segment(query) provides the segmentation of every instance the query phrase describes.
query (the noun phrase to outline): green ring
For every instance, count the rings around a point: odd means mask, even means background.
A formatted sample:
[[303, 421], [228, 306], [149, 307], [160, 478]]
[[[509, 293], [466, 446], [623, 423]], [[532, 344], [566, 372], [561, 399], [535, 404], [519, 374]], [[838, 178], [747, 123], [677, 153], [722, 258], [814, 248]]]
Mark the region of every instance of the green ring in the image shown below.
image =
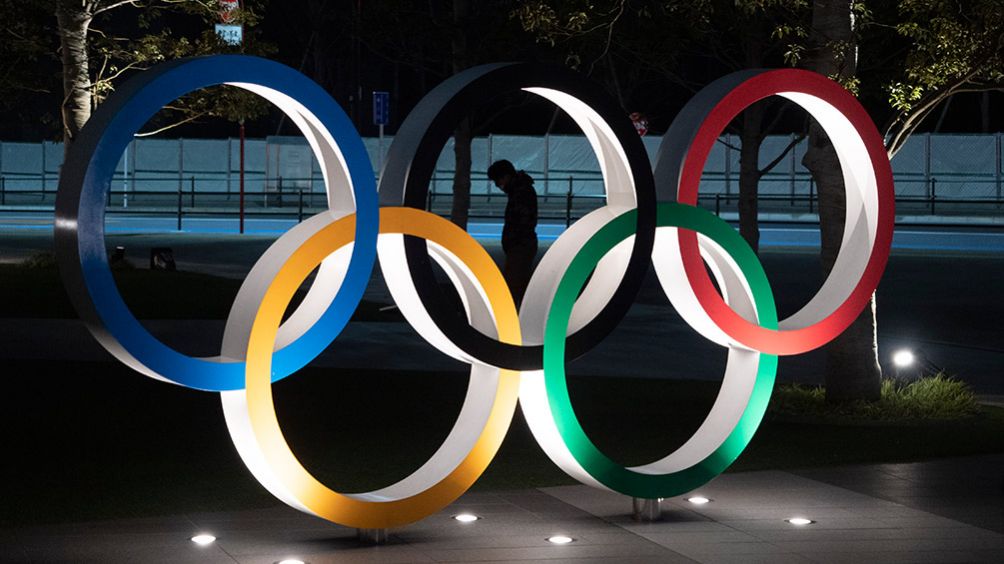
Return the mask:
[[[680, 495], [708, 482], [726, 469], [748, 445], [761, 421], [769, 401], [777, 368], [777, 356], [761, 353], [753, 391], [738, 423], [723, 443], [709, 456], [695, 465], [680, 471], [661, 475], [639, 473], [617, 464], [597, 449], [581, 427], [569, 398], [565, 369], [565, 339], [572, 308], [586, 281], [602, 257], [619, 243], [635, 233], [637, 212], [632, 210], [615, 218], [590, 238], [573, 260], [558, 285], [545, 326], [544, 345], [544, 374], [547, 397], [556, 426], [567, 448], [584, 470], [600, 483], [617, 492], [640, 498], [662, 498]], [[676, 227], [695, 231], [715, 242], [733, 258], [748, 282], [761, 327], [778, 329], [777, 313], [769, 282], [757, 256], [741, 236], [727, 223], [701, 208], [675, 203], [659, 203], [656, 224], [660, 227]]]

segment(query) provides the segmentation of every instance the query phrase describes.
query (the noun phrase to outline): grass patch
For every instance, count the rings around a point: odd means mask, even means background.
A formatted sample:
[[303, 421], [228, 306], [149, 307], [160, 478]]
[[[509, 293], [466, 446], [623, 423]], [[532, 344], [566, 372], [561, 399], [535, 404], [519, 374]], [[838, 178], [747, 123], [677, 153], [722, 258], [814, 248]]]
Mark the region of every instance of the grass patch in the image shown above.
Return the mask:
[[891, 379], [882, 380], [880, 400], [873, 402], [862, 401], [834, 404], [825, 402], [825, 388], [791, 384], [778, 386], [773, 395], [769, 412], [774, 416], [804, 418], [813, 418], [817, 420], [839, 420], [867, 422], [913, 421], [962, 419], [976, 416], [981, 410], [973, 392], [967, 384], [940, 373], [907, 382]]

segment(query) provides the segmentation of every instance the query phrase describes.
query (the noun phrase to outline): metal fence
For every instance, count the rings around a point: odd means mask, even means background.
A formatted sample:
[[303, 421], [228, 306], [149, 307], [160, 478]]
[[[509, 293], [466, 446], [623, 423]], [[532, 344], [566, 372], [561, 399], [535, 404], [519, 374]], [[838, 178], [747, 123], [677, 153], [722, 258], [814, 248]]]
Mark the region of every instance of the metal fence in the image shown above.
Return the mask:
[[[238, 140], [135, 139], [125, 151], [110, 185], [107, 212], [189, 215], [237, 215], [240, 180]], [[1002, 208], [1002, 134], [985, 135], [914, 135], [893, 161], [899, 215], [974, 216], [1000, 215]], [[502, 217], [505, 199], [482, 173], [495, 158], [507, 158], [536, 178], [542, 220], [571, 221], [602, 204], [603, 182], [596, 159], [584, 138], [573, 136], [491, 136], [473, 140], [471, 216], [477, 218]], [[309, 148], [301, 138], [274, 137], [246, 141], [244, 180], [246, 214], [291, 217], [314, 213], [325, 207], [324, 180]], [[57, 143], [4, 143], [0, 143], [0, 211], [47, 211], [53, 208], [63, 147]], [[810, 174], [801, 164], [804, 142], [793, 150], [759, 182], [760, 212], [795, 215], [816, 213], [817, 201]], [[701, 204], [720, 213], [736, 212], [738, 196], [738, 139], [725, 134], [709, 155], [701, 185]], [[452, 198], [453, 156], [451, 141], [443, 150], [430, 185], [429, 209], [448, 215]], [[761, 151], [761, 163], [771, 162], [792, 139], [787, 136], [767, 137]], [[378, 139], [365, 139], [373, 163], [383, 162]], [[647, 137], [642, 139], [653, 161], [660, 139]]]

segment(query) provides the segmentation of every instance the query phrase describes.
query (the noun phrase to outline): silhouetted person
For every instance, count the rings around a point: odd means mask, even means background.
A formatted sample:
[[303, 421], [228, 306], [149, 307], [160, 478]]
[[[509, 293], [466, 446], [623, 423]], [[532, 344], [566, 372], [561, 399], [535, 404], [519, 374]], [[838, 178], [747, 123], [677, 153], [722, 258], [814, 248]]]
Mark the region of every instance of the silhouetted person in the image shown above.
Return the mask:
[[501, 244], [506, 256], [503, 273], [518, 308], [521, 302], [531, 276], [538, 247], [536, 228], [538, 216], [537, 197], [533, 179], [523, 171], [517, 171], [509, 160], [500, 160], [493, 163], [486, 172], [488, 176], [507, 196]]

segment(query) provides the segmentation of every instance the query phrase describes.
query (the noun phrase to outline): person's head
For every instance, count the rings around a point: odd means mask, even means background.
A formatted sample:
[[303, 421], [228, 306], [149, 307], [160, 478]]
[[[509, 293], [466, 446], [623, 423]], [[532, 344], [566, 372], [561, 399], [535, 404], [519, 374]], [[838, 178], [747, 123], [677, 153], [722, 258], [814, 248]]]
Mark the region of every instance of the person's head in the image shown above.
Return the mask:
[[502, 159], [492, 163], [488, 169], [487, 174], [488, 178], [494, 182], [495, 186], [505, 191], [505, 187], [516, 173], [514, 165], [510, 161]]

